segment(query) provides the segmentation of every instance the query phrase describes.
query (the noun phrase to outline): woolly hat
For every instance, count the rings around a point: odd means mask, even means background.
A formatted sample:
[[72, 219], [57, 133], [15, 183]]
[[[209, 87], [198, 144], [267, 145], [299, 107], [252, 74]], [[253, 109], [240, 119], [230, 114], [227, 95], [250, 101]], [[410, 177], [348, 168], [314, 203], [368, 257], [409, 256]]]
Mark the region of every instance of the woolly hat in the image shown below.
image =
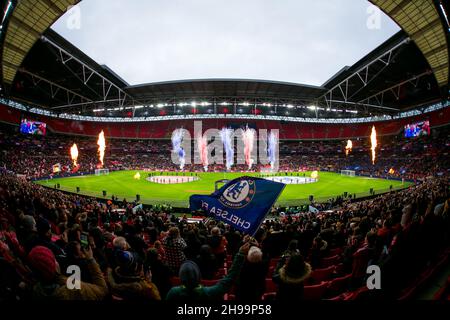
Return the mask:
[[201, 276], [200, 270], [198, 266], [195, 262], [191, 261], [185, 261], [181, 266], [179, 272], [179, 277], [181, 281], [181, 282], [185, 287], [189, 289], [193, 289], [195, 288], [200, 284]]
[[117, 250], [115, 254], [117, 265], [124, 271], [134, 270], [136, 266], [136, 260], [135, 256], [132, 252], [128, 251], [121, 250]]
[[56, 262], [55, 257], [52, 251], [46, 247], [42, 246], [35, 246], [28, 255], [28, 259], [32, 267], [37, 273], [39, 277], [46, 281], [50, 281], [53, 280], [56, 274]]

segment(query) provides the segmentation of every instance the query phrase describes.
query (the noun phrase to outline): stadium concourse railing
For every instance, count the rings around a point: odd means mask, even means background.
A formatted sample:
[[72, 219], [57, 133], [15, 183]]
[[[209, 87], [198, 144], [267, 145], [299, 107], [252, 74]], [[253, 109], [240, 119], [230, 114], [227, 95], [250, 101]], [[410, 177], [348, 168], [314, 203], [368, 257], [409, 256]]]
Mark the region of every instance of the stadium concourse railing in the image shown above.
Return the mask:
[[[93, 197], [99, 200], [110, 200], [113, 194], [108, 194], [103, 197], [103, 190], [96, 191], [82, 190], [78, 193], [75, 187], [60, 186], [56, 189], [55, 185], [49, 177], [44, 177], [46, 178], [35, 179], [34, 182], [41, 182], [40, 184], [44, 187], [61, 191], [66, 193], [77, 194], [83, 196]], [[348, 197], [355, 198], [359, 200], [363, 200], [367, 198], [371, 198], [383, 194], [403, 190], [409, 187], [413, 181], [405, 181], [405, 185], [384, 189], [376, 189], [358, 193], [348, 193]], [[152, 198], [140, 196], [140, 203], [147, 205], [169, 205], [175, 208], [185, 209], [189, 207], [189, 200], [166, 200], [159, 198]], [[277, 207], [292, 207], [310, 204], [312, 203], [309, 198], [310, 194], [306, 194], [295, 199], [284, 200], [280, 200], [274, 205]], [[344, 195], [345, 189], [342, 194], [338, 195], [322, 197], [317, 197], [314, 195], [313, 201], [316, 203], [326, 203], [331, 199]], [[134, 195], [127, 195], [115, 193], [114, 196], [117, 197], [120, 202], [124, 199], [130, 202], [136, 200]], [[395, 178], [389, 179], [395, 181], [393, 180], [401, 181], [401, 179]], [[78, 176], [82, 174], [73, 174], [72, 176]], [[367, 176], [365, 175], [356, 175], [359, 176]], [[45, 181], [45, 185], [41, 183]]]

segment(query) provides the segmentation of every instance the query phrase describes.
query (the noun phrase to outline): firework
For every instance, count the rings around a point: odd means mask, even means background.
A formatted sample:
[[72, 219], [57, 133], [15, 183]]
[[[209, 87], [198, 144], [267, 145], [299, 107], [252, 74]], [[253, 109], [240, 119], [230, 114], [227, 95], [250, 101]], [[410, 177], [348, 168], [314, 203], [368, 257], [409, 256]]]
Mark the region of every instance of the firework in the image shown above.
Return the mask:
[[232, 138], [233, 130], [227, 128], [223, 128], [220, 133], [223, 144], [225, 149], [226, 155], [226, 167], [228, 171], [230, 170], [234, 163], [234, 154]]
[[349, 140], [348, 139], [347, 144], [345, 148], [345, 153], [347, 157], [348, 155], [352, 150], [353, 146], [353, 145], [351, 140]]
[[184, 133], [183, 129], [178, 129], [173, 132], [172, 139], [173, 152], [174, 152], [178, 155], [180, 166], [180, 170], [183, 170], [185, 165], [185, 151], [182, 147], [181, 145], [183, 140]]
[[377, 140], [377, 133], [375, 127], [375, 126], [372, 127], [371, 140], [371, 146], [372, 156], [372, 160], [373, 166], [375, 163], [376, 156]]
[[271, 131], [268, 138], [268, 156], [272, 171], [273, 169], [274, 171], [276, 160], [276, 151], [277, 143], [278, 143], [276, 134], [272, 131]]
[[74, 167], [78, 166], [77, 165], [78, 154], [79, 155], [78, 149], [76, 144], [72, 144], [74, 145], [70, 148], [70, 152], [71, 158], [73, 162]]
[[198, 145], [198, 149], [203, 167], [205, 171], [208, 171], [208, 164], [209, 166], [208, 157], [207, 142], [207, 138], [200, 135], [199, 135], [197, 139]]
[[248, 165], [248, 169], [250, 170], [252, 166], [254, 161], [252, 158], [252, 154], [254, 145], [255, 135], [255, 130], [251, 129], [247, 127], [244, 133], [242, 138], [244, 143], [244, 152], [246, 164]]
[[99, 154], [99, 158], [102, 168], [104, 164], [104, 158], [106, 146], [106, 144], [103, 130], [102, 130], [98, 138], [97, 145], [99, 146], [98, 150]]

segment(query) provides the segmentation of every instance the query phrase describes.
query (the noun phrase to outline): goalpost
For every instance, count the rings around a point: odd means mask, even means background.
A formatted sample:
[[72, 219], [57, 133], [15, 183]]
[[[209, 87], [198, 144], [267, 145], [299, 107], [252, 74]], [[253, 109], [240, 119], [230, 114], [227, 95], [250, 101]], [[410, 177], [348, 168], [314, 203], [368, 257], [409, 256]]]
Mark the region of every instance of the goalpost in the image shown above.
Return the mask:
[[346, 176], [355, 177], [355, 171], [353, 170], [341, 170], [341, 174], [342, 176]]
[[95, 169], [95, 175], [98, 176], [105, 175], [109, 175], [109, 169]]

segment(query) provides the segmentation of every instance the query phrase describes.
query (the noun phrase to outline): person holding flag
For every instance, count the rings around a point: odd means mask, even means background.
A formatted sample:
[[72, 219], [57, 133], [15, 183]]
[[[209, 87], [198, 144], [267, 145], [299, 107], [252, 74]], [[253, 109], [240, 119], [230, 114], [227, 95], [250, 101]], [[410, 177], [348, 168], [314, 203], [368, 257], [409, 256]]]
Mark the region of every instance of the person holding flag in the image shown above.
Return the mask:
[[285, 184], [259, 178], [245, 176], [230, 181], [218, 190], [210, 195], [192, 195], [190, 198], [190, 208], [193, 212], [199, 210], [205, 212], [207, 216], [224, 222], [236, 229], [246, 234], [253, 236], [259, 228], [272, 207], [284, 189]]

